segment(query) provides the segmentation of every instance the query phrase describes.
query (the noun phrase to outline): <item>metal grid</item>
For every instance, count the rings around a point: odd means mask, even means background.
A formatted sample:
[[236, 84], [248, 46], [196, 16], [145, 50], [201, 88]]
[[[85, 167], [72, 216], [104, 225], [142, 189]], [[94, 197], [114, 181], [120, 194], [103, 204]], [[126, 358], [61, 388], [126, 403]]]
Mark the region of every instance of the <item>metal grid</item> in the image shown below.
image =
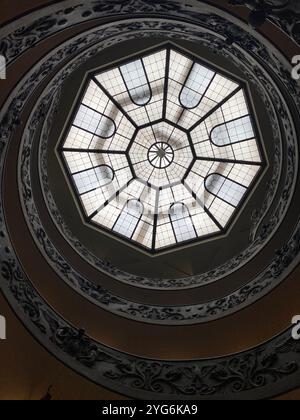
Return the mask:
[[245, 86], [217, 70], [172, 46], [167, 46], [144, 55], [130, 59], [113, 68], [91, 76], [73, 114], [61, 148], [65, 166], [75, 193], [84, 211], [87, 221], [142, 247], [154, 253], [169, 248], [225, 232], [264, 166], [263, 156], [259, 146], [257, 129], [247, 102]]

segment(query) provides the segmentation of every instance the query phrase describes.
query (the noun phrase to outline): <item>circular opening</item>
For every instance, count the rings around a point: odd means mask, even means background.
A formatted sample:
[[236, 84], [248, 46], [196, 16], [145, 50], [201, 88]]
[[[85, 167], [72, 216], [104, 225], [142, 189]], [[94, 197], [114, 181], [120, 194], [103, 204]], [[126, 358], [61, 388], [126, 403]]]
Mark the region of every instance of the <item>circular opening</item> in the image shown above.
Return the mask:
[[148, 159], [150, 163], [153, 167], [158, 169], [162, 169], [166, 168], [171, 165], [174, 159], [174, 152], [172, 148], [168, 143], [162, 142], [158, 142], [153, 145], [150, 148], [148, 152]]

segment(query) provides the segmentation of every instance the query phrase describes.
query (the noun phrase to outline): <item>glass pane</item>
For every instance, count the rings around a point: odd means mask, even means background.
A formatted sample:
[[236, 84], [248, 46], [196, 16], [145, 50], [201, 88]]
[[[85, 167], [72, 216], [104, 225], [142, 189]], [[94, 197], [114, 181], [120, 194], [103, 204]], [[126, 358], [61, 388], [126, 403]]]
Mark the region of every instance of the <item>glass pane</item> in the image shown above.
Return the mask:
[[81, 105], [74, 121], [73, 125], [95, 135], [104, 138], [109, 138], [115, 133], [116, 129], [114, 122], [109, 118], [104, 115], [85, 106]]
[[194, 64], [180, 96], [180, 100], [183, 106], [189, 109], [194, 108], [198, 106], [201, 100], [203, 95], [207, 89], [211, 81], [215, 74], [214, 72], [198, 64]]
[[170, 216], [174, 231], [177, 241], [180, 242], [188, 241], [197, 237], [190, 215], [188, 209], [184, 204], [180, 203], [175, 203], [170, 209]]
[[117, 233], [128, 238], [132, 238], [133, 235], [142, 215], [143, 211], [143, 205], [137, 200], [130, 200], [126, 205], [123, 210], [120, 216], [113, 229]]
[[121, 67], [120, 70], [122, 74], [127, 88], [131, 97], [132, 101], [136, 104], [140, 106], [146, 105], [150, 101], [151, 97], [151, 93], [150, 88], [146, 74], [143, 65], [142, 60], [137, 60]]
[[224, 124], [223, 124], [213, 129], [211, 135], [211, 139], [214, 144], [218, 146], [224, 146], [229, 144], [236, 143], [246, 140], [254, 138], [254, 133], [251, 120], [249, 116], [247, 116]]
[[218, 174], [212, 174], [207, 177], [206, 182], [206, 187], [208, 191], [221, 199], [235, 207], [237, 207], [246, 192], [246, 188], [239, 184]]
[[75, 183], [80, 194], [82, 194], [97, 188], [102, 187], [111, 183], [114, 177], [114, 173], [112, 169], [108, 166], [101, 166], [82, 172], [78, 173], [73, 176]]

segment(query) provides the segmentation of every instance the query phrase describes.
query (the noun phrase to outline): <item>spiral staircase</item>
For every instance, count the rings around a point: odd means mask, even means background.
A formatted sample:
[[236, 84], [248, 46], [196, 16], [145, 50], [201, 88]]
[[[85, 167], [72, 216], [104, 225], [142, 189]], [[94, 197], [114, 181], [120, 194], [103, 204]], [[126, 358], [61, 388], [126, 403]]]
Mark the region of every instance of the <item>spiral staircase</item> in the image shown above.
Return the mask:
[[[7, 79], [1, 80], [0, 143], [1, 174], [0, 231], [1, 290], [3, 294], [3, 307], [15, 314], [19, 321], [13, 320], [20, 342], [15, 339], [15, 352], [22, 352], [23, 325], [36, 342], [35, 348], [43, 347], [64, 366], [64, 376], [71, 369], [79, 387], [92, 387], [94, 395], [117, 398], [172, 400], [211, 400], [272, 399], [300, 388], [300, 342], [292, 338], [292, 318], [300, 312], [300, 232], [299, 215], [300, 187], [299, 182], [300, 82], [292, 77], [293, 57], [300, 54], [300, 7], [298, 1], [188, 0], [64, 0], [52, 1], [17, 2], [17, 7], [5, 6], [0, 29], [0, 52], [7, 60]], [[172, 45], [243, 81], [247, 87], [265, 158], [262, 172], [250, 195], [239, 210], [234, 224], [223, 234], [157, 255], [151, 255], [84, 222], [56, 148], [68, 121], [70, 111], [78, 99], [82, 83], [94, 69], [111, 67], [115, 63], [160, 45]]]

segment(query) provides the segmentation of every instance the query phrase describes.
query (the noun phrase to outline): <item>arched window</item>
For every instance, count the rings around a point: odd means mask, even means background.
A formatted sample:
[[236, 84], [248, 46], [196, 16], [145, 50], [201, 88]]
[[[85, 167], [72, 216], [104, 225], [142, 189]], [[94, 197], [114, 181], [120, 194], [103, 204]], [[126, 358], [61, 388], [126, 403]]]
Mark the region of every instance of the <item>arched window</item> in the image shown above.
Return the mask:
[[246, 192], [246, 187], [238, 183], [219, 174], [211, 174], [206, 178], [205, 182], [205, 186], [208, 192], [209, 192], [232, 206], [237, 207]]
[[143, 62], [141, 59], [129, 63], [120, 67], [120, 71], [132, 102], [138, 106], [144, 106], [148, 104], [151, 100], [152, 96], [152, 92]]
[[124, 207], [122, 211], [113, 228], [113, 230], [121, 235], [126, 237], [130, 239], [132, 238], [144, 212], [144, 206], [139, 200], [133, 199], [127, 202]]
[[250, 117], [246, 116], [217, 126], [212, 130], [210, 137], [213, 144], [220, 147], [244, 141], [249, 140], [255, 137], [253, 130], [252, 123]]
[[113, 181], [115, 175], [114, 171], [110, 166], [106, 165], [101, 165], [96, 167], [73, 174], [74, 181], [79, 192], [79, 194], [83, 194], [89, 192], [98, 188], [103, 187], [109, 184]]
[[180, 102], [183, 107], [188, 109], [192, 109], [197, 107], [200, 103], [203, 96], [207, 90], [215, 74], [214, 72], [196, 63], [192, 67], [190, 72], [180, 93]]
[[104, 114], [100, 113], [85, 105], [81, 105], [74, 121], [73, 125], [76, 127], [86, 131], [94, 135], [102, 138], [107, 139], [111, 137], [115, 134], [116, 130], [116, 126], [114, 122], [111, 118], [104, 115]]
[[194, 226], [187, 206], [182, 203], [174, 203], [170, 208], [170, 218], [173, 229], [177, 242], [182, 242], [190, 240], [196, 238], [197, 234]]

